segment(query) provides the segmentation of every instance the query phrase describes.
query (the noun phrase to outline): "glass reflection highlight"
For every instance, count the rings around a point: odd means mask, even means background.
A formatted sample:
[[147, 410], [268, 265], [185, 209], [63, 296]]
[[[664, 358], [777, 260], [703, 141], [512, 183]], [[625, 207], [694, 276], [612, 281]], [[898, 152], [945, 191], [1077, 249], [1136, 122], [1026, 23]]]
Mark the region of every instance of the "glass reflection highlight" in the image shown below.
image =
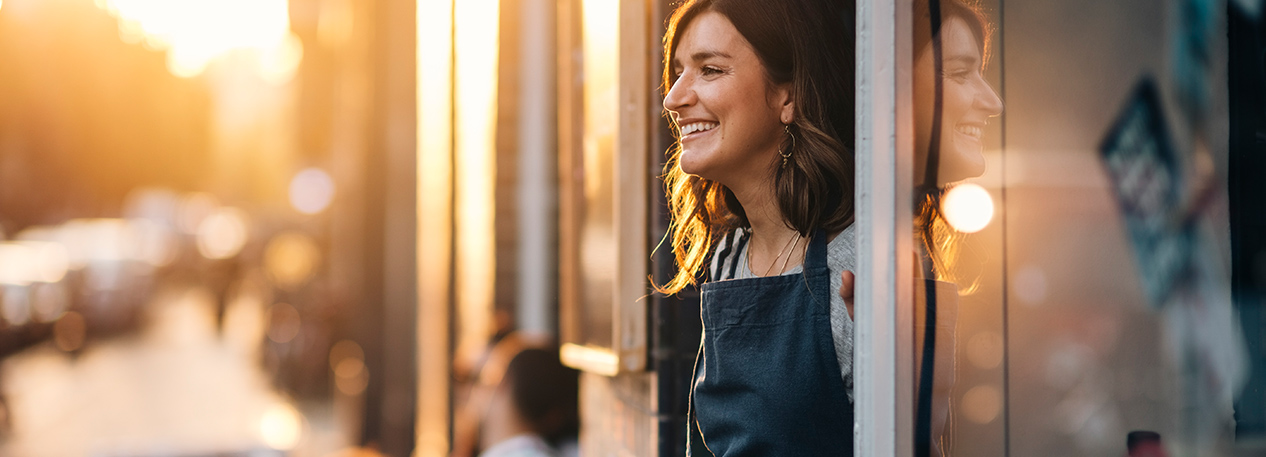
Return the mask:
[[968, 183], [958, 185], [949, 190], [942, 201], [942, 210], [949, 224], [956, 230], [963, 233], [975, 233], [986, 227], [992, 219], [994, 211], [994, 204], [989, 192], [977, 184]]

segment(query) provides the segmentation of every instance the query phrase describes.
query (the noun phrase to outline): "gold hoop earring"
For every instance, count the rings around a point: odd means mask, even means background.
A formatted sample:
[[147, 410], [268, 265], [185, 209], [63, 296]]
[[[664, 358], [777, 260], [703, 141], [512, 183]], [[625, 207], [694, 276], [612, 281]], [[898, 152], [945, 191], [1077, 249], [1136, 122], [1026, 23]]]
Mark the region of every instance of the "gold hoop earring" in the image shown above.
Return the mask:
[[791, 137], [791, 145], [785, 151], [780, 147], [778, 151], [779, 154], [782, 158], [782, 169], [786, 167], [788, 159], [792, 156], [795, 145], [796, 140], [794, 134], [790, 132], [790, 124], [784, 124], [784, 132]]

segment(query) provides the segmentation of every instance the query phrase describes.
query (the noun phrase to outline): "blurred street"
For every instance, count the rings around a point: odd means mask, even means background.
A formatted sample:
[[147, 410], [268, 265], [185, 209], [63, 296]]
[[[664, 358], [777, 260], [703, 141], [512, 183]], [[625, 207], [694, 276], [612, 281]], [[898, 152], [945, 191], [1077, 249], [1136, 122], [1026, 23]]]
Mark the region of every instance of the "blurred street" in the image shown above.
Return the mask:
[[332, 404], [319, 402], [296, 406], [273, 386], [257, 359], [264, 336], [263, 307], [250, 297], [234, 301], [225, 316], [236, 323], [221, 336], [215, 327], [214, 296], [204, 288], [176, 287], [158, 291], [144, 309], [141, 331], [87, 346], [76, 355], [57, 350], [52, 342], [34, 346], [5, 360], [0, 372], [0, 388], [6, 401], [10, 431], [0, 446], [0, 455], [16, 457], [59, 456], [187, 456], [220, 455], [265, 456], [284, 455], [279, 449], [295, 448], [291, 455], [325, 455], [348, 444], [334, 428]]

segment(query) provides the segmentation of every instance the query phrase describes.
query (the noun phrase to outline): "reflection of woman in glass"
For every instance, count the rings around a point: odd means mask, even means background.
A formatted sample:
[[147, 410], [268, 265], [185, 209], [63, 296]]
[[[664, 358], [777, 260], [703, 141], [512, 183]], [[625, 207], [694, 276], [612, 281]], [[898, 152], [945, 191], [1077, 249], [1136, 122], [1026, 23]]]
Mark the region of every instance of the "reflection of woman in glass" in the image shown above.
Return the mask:
[[[1002, 101], [983, 76], [989, 41], [989, 26], [981, 12], [957, 0], [917, 0], [915, 4], [914, 31], [913, 103], [915, 107], [915, 181], [920, 199], [920, 213], [917, 218], [923, 243], [933, 263], [933, 273], [941, 278], [947, 273], [945, 259], [952, 257], [950, 231], [940, 214], [939, 197], [947, 184], [981, 175], [985, 170], [982, 133], [989, 119], [1002, 113]], [[934, 6], [941, 20], [933, 21]]]
[[[938, 201], [949, 183], [981, 175], [984, 171], [982, 133], [989, 119], [1002, 113], [1002, 101], [983, 77], [989, 38], [988, 23], [980, 12], [958, 0], [915, 0], [914, 33], [913, 98], [915, 118], [915, 136], [916, 234], [921, 252], [920, 272], [925, 279], [952, 279], [952, 264], [956, 254], [956, 232], [944, 221]], [[948, 450], [946, 425], [954, 373], [953, 347], [957, 297], [954, 284], [934, 281], [920, 281], [921, 286], [916, 289], [921, 327], [916, 327], [919, 360], [915, 421], [915, 455], [946, 455]]]
[[851, 388], [852, 321], [838, 290], [841, 272], [854, 266], [852, 226], [853, 138], [853, 71], [852, 1], [833, 0], [689, 0], [672, 15], [665, 39], [665, 104], [680, 138], [670, 155], [665, 177], [672, 214], [672, 245], [680, 272], [659, 290], [673, 294], [707, 274], [702, 289], [703, 339], [692, 388], [689, 451], [694, 455], [852, 455], [852, 415]]

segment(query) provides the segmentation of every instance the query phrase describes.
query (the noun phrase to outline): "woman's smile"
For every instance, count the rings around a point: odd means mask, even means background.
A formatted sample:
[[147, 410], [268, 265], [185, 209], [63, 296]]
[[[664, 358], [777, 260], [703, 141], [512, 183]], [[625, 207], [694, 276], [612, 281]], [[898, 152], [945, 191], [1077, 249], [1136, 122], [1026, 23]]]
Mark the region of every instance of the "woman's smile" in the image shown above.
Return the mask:
[[961, 124], [956, 127], [957, 132], [977, 141], [981, 140], [982, 134], [982, 129], [983, 125], [973, 125]]
[[705, 122], [691, 121], [680, 126], [680, 138], [683, 143], [687, 141], [694, 140], [713, 132], [719, 125], [719, 123], [713, 122]]

